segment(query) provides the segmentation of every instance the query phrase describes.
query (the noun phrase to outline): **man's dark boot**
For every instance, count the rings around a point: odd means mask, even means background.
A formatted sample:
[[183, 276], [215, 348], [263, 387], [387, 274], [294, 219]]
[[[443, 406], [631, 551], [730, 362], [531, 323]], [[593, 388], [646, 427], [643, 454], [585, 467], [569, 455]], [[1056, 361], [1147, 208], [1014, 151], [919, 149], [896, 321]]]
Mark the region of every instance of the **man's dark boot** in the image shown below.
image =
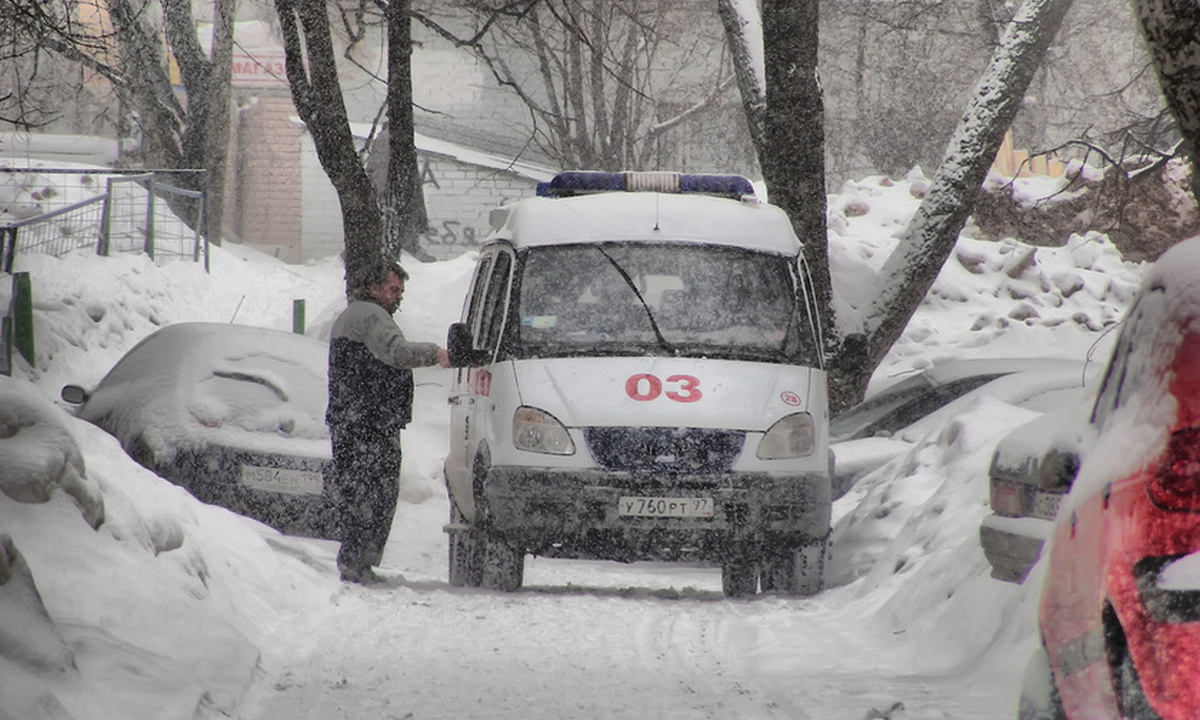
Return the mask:
[[370, 585], [382, 583], [383, 579], [375, 573], [371, 567], [355, 568], [339, 566], [341, 580], [345, 582], [351, 582], [363, 585]]

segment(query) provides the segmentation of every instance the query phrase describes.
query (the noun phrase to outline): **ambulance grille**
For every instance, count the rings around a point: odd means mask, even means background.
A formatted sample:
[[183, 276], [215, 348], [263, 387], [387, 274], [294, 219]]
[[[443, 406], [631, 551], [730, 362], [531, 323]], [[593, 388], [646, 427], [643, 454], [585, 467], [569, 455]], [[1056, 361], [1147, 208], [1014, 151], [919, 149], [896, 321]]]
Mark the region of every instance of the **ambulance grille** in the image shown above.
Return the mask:
[[699, 473], [716, 473], [729, 471], [740, 455], [746, 434], [740, 431], [688, 428], [667, 428], [593, 427], [585, 429], [585, 440], [594, 458], [604, 468], [615, 471], [663, 473], [670, 474]]

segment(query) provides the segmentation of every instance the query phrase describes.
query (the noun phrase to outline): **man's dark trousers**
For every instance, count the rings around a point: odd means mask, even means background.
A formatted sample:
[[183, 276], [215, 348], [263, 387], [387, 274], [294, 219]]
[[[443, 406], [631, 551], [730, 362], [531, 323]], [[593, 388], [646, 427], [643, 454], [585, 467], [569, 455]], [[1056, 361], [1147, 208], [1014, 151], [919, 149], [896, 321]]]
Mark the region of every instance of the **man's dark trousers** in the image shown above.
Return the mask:
[[401, 450], [397, 431], [381, 432], [372, 426], [348, 425], [331, 428], [333, 458], [336, 471], [335, 492], [340, 495], [341, 544], [337, 560], [339, 569], [360, 571], [380, 563], [395, 511], [398, 497]]

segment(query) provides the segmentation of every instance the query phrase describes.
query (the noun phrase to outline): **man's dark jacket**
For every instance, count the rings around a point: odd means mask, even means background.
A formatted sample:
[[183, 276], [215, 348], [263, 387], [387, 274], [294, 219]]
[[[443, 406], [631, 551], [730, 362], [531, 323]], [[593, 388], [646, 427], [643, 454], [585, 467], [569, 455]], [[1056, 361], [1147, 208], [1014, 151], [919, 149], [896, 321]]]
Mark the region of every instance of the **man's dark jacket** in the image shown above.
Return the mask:
[[411, 368], [435, 365], [437, 361], [437, 344], [407, 341], [387, 311], [378, 304], [368, 301], [353, 301], [334, 323], [330, 338], [329, 371], [329, 400], [325, 422], [332, 427], [366, 426], [381, 432], [393, 432], [405, 427], [411, 419], [413, 392], [413, 377]]

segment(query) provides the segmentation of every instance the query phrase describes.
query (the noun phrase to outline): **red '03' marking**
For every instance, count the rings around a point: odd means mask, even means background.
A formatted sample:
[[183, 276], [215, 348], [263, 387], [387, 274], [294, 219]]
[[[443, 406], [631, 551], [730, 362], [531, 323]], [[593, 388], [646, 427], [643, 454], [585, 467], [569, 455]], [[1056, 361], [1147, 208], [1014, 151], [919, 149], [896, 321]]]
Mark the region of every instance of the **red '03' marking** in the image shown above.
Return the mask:
[[692, 403], [700, 400], [703, 396], [699, 387], [700, 382], [696, 377], [688, 375], [672, 375], [667, 377], [665, 381], [661, 380], [655, 375], [647, 373], [638, 373], [630, 376], [625, 383], [626, 394], [632, 399], [641, 402], [651, 401], [665, 394], [667, 398], [676, 402]]

